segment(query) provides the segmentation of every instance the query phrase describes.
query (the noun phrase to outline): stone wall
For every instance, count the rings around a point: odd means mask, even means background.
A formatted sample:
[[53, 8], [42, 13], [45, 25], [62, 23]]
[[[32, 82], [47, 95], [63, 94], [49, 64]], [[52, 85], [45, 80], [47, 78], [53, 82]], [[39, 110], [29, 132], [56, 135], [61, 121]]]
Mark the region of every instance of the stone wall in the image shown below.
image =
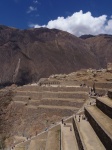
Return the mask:
[[96, 100], [96, 105], [101, 111], [102, 109], [102, 113], [103, 112], [111, 118], [112, 118], [112, 107], [108, 106], [104, 103], [100, 101], [97, 99]]
[[75, 99], [74, 102], [70, 101], [66, 101], [56, 100], [41, 100], [40, 103], [40, 105], [48, 105], [61, 106], [69, 106], [74, 107], [81, 108], [81, 107], [84, 103], [83, 99], [82, 102], [75, 102]]
[[33, 91], [29, 92], [31, 91], [17, 91], [16, 94], [18, 96], [28, 96], [32, 99], [41, 99], [42, 97], [42, 92], [37, 92]]
[[108, 97], [112, 99], [112, 90], [109, 90], [108, 93]]
[[44, 92], [42, 96], [42, 98], [72, 98], [83, 99], [87, 99], [88, 98], [88, 94], [86, 93], [81, 93], [83, 92], [77, 93], [79, 92], [74, 93], [76, 92], [72, 93], [68, 93], [66, 92], [60, 93], [62, 92]]
[[112, 87], [112, 82], [97, 82], [99, 83], [95, 83], [95, 87], [98, 88], [104, 88], [105, 89], [106, 88], [111, 89]]
[[98, 125], [98, 124], [94, 119], [88, 112], [85, 108], [85, 114], [89, 122], [95, 131], [97, 135], [100, 139], [101, 141], [104, 145], [107, 150], [111, 150], [110, 149], [112, 146], [112, 140], [111, 139], [105, 132], [101, 127], [101, 126]]
[[95, 88], [95, 93], [99, 93], [97, 94], [103, 95], [107, 94], [108, 89], [107, 91], [107, 89]]
[[87, 92], [90, 90], [86, 87], [79, 87], [81, 86], [77, 87], [63, 87], [57, 86], [59, 87], [55, 87], [47, 86], [49, 87], [45, 86], [41, 87], [39, 86], [35, 86], [25, 85], [27, 86], [20, 87], [16, 90], [21, 91], [28, 91], [26, 92], [31, 91], [41, 92], [44, 91], [55, 91], [53, 92], [64, 91], [69, 92], [69, 91], [73, 92], [71, 91], [83, 91]]
[[[107, 89], [105, 88], [110, 89], [112, 88], [112, 82], [95, 82], [95, 88], [99, 88], [104, 89], [102, 88]], [[85, 84], [90, 87], [93, 87], [94, 82], [86, 81]]]
[[30, 85], [27, 85], [17, 88], [18, 91], [42, 91], [42, 87], [36, 85], [34, 86]]
[[65, 117], [65, 116], [69, 116], [74, 115], [72, 114], [77, 112], [77, 109], [75, 110], [62, 109], [52, 108], [51, 109], [47, 108], [38, 108], [38, 110], [42, 113], [49, 113], [53, 115]]
[[80, 133], [79, 133], [77, 124], [75, 120], [74, 121], [74, 117], [72, 121], [73, 125], [74, 131], [78, 145], [79, 150], [84, 150], [84, 149], [81, 139]]

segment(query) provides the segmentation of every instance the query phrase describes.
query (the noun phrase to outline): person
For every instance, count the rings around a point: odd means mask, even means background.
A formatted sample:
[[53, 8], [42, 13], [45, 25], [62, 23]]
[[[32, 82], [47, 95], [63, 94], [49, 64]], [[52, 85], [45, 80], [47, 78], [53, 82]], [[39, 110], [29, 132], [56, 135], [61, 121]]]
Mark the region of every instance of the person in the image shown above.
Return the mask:
[[82, 119], [85, 120], [85, 115], [82, 115]]
[[79, 114], [79, 121], [80, 123], [80, 118], [81, 116]]
[[70, 131], [72, 131], [72, 126], [70, 126]]
[[93, 91], [95, 94], [95, 83], [94, 81], [93, 87]]
[[37, 132], [36, 130], [36, 134], [37, 136]]
[[49, 129], [46, 127], [45, 130], [46, 131]]

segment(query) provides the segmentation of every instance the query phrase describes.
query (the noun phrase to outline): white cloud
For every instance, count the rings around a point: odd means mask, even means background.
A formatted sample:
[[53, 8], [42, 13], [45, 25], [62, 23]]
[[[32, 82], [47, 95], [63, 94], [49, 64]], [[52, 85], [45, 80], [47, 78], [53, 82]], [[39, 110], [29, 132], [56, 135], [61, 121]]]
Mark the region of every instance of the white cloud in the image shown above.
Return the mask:
[[29, 6], [27, 13], [30, 13], [37, 10], [37, 8], [32, 6]]
[[[28, 26], [32, 28], [35, 26], [35, 24], [31, 23], [30, 22]], [[40, 28], [42, 26], [36, 25], [36, 29], [37, 28]]]
[[33, 0], [34, 5], [35, 4], [36, 4], [40, 3], [36, 0]]
[[54, 28], [66, 31], [75, 35], [79, 36], [85, 34], [91, 34], [95, 35], [103, 33], [112, 34], [112, 21], [111, 17], [110, 20], [107, 20], [107, 15], [103, 15], [98, 17], [93, 17], [91, 13], [92, 12], [83, 13], [82, 9], [81, 11], [77, 12], [76, 12], [72, 15], [65, 18], [63, 17], [59, 17], [55, 20], [53, 20], [49, 21], [47, 25], [43, 25], [41, 26], [37, 24], [33, 25], [34, 28], [45, 27], [50, 28], [50, 29]]

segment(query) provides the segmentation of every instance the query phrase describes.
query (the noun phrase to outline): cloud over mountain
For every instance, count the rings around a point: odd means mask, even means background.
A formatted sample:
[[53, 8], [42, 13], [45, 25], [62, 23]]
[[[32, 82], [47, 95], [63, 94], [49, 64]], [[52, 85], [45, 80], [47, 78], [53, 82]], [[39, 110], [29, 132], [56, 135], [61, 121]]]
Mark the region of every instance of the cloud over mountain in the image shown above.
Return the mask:
[[76, 12], [70, 16], [66, 17], [67, 18], [62, 17], [58, 17], [58, 18], [54, 20], [50, 20], [47, 24], [48, 25], [43, 25], [41, 26], [37, 24], [31, 24], [30, 27], [33, 26], [31, 27], [37, 28], [42, 27], [46, 27], [51, 29], [54, 28], [66, 31], [75, 35], [79, 36], [85, 34], [92, 34], [94, 35], [102, 33], [112, 34], [112, 19], [111, 17], [108, 21], [107, 16], [108, 15], [104, 15], [97, 17], [92, 16], [91, 12], [82, 13], [84, 12], [82, 10], [78, 12]]

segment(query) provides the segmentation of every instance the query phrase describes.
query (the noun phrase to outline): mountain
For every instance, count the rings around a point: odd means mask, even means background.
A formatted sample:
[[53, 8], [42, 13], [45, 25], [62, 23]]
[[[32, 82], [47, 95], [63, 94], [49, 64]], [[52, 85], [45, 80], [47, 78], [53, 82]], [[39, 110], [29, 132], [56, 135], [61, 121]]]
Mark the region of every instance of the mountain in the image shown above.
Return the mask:
[[85, 39], [85, 40], [90, 46], [91, 52], [93, 52], [97, 59], [98, 63], [99, 64], [101, 68], [106, 68], [107, 64], [107, 63], [112, 62], [112, 35], [102, 34], [99, 35], [94, 37], [93, 37]]
[[21, 30], [1, 25], [0, 26], [0, 81], [1, 85], [6, 85], [14, 83], [19, 84], [25, 84], [38, 81], [41, 77], [47, 77], [52, 74], [69, 73], [78, 70], [82, 68], [96, 68], [105, 67], [107, 62], [112, 62], [111, 56], [112, 52], [111, 36], [106, 35], [98, 36], [90, 36], [90, 38], [81, 39], [69, 33], [60, 30], [54, 29], [41, 28], [35, 29]]
[[90, 35], [84, 35], [80, 36], [81, 39], [85, 39], [95, 37], [95, 36], [88, 34]]

